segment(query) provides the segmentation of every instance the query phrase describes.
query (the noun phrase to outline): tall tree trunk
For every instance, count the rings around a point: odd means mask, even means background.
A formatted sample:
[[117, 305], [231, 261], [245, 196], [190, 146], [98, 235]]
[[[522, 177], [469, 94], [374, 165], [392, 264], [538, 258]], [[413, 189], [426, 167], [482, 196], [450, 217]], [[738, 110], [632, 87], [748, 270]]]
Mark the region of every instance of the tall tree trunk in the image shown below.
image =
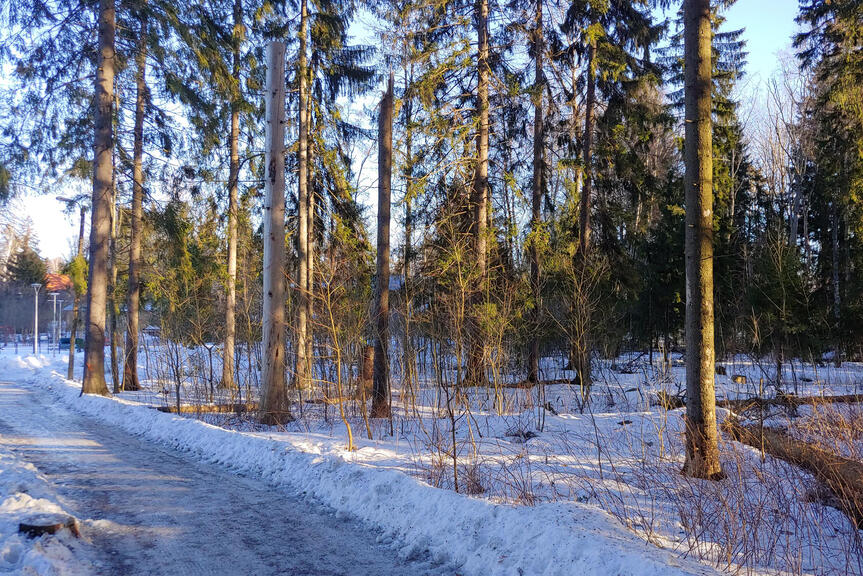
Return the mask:
[[126, 300], [127, 314], [127, 345], [124, 357], [123, 382], [123, 389], [131, 391], [140, 390], [137, 368], [139, 321], [140, 279], [144, 181], [142, 164], [143, 154], [143, 128], [147, 95], [146, 76], [147, 36], [147, 16], [142, 14], [141, 19], [138, 52], [136, 56], [136, 105], [133, 135], [133, 189], [130, 232], [128, 287]]
[[588, 284], [585, 280], [589, 261], [591, 229], [591, 209], [593, 180], [592, 151], [594, 110], [596, 105], [596, 42], [592, 39], [588, 45], [587, 89], [585, 101], [585, 117], [582, 149], [584, 170], [583, 184], [579, 201], [579, 240], [576, 272], [579, 284], [576, 289], [577, 293], [574, 300], [576, 306], [574, 328], [574, 338], [572, 354], [572, 367], [577, 371], [585, 399], [588, 397], [591, 383], [590, 345], [588, 331], [591, 312], [587, 291]]
[[403, 348], [403, 374], [404, 384], [408, 390], [412, 390], [415, 361], [411, 336], [412, 312], [411, 265], [413, 249], [412, 243], [413, 225], [413, 165], [412, 142], [413, 138], [412, 113], [412, 101], [411, 89], [413, 82], [413, 63], [411, 63], [410, 74], [405, 69], [405, 94], [403, 98], [405, 114], [405, 163], [404, 168], [405, 190], [405, 214], [403, 268], [404, 313]]
[[[571, 112], [570, 123], [570, 137], [573, 159], [577, 156], [578, 151], [576, 145], [580, 125], [579, 121], [578, 98], [578, 70], [576, 66], [571, 66], [571, 91], [572, 97], [568, 103]], [[584, 174], [583, 167], [579, 166], [577, 162], [572, 162], [575, 166], [574, 182], [575, 190], [580, 200], [583, 186], [583, 178]]]
[[376, 330], [375, 341], [373, 384], [371, 418], [385, 418], [391, 416], [388, 348], [389, 340], [389, 285], [391, 186], [392, 164], [392, 134], [394, 95], [394, 79], [392, 71], [389, 78], [387, 90], [380, 103], [378, 127], [378, 204], [377, 227], [377, 277], [375, 315]]
[[596, 100], [596, 43], [593, 39], [588, 46], [587, 81], [587, 89], [585, 101], [585, 117], [583, 141], [583, 150], [584, 178], [579, 210], [579, 253], [585, 258], [589, 250], [591, 231], [591, 210], [593, 177], [592, 160], [593, 121]]
[[[315, 142], [310, 133], [307, 149], [307, 172], [308, 180], [307, 187], [308, 191], [307, 226], [308, 235], [306, 255], [307, 283], [305, 288], [307, 296], [306, 301], [307, 334], [306, 341], [306, 355], [309, 377], [309, 387], [314, 384], [314, 312], [315, 290], [314, 276], [315, 242], [316, 195], [314, 185], [314, 166]], [[313, 99], [311, 95], [307, 100], [307, 125], [311, 127], [313, 115]], [[313, 77], [314, 61], [310, 69], [310, 77]], [[321, 128], [317, 124], [316, 129]]]
[[263, 302], [263, 364], [261, 388], [261, 419], [264, 424], [281, 425], [291, 419], [290, 406], [285, 380], [285, 286], [284, 263], [285, 241], [285, 161], [284, 157], [285, 117], [285, 45], [281, 42], [271, 42], [267, 47], [266, 95], [266, 164], [264, 229]]
[[94, 124], [94, 170], [90, 242], [90, 260], [88, 284], [88, 318], [86, 336], [85, 369], [81, 393], [109, 395], [104, 370], [104, 352], [106, 320], [108, 251], [110, 238], [110, 223], [113, 135], [113, 87], [115, 67], [114, 39], [115, 35], [115, 17], [114, 0], [100, 0], [98, 16], [99, 27], [98, 42], [99, 47], [95, 86], [96, 100]]
[[531, 275], [533, 295], [532, 326], [532, 335], [528, 360], [528, 382], [536, 382], [539, 378], [539, 365], [540, 349], [539, 344], [541, 320], [540, 265], [541, 208], [543, 188], [544, 154], [543, 97], [544, 84], [543, 63], [543, 27], [542, 0], [537, 0], [534, 35], [535, 78], [534, 111], [533, 172], [531, 214]]
[[789, 242], [792, 248], [799, 254], [797, 246], [798, 240], [799, 215], [802, 203], [803, 191], [803, 187], [798, 185], [798, 189], [796, 190], [794, 195], [789, 224]]
[[84, 242], [86, 215], [86, 207], [82, 204], [80, 208], [80, 214], [79, 233], [77, 245], [77, 256], [83, 257], [84, 253]]
[[841, 352], [842, 348], [841, 335], [841, 303], [840, 280], [840, 254], [839, 231], [839, 214], [835, 200], [832, 206], [830, 219], [831, 235], [831, 261], [833, 304], [834, 330], [834, 363], [836, 367], [841, 366]]
[[[117, 237], [120, 226], [120, 214], [117, 200], [118, 192], [116, 184], [116, 164], [115, 166], [112, 187], [109, 262], [108, 269], [109, 273], [108, 290], [108, 317], [110, 344], [110, 366], [113, 390], [115, 394], [122, 391], [118, 355], [119, 344], [118, 323], [119, 308], [116, 295], [117, 277]], [[119, 101], [117, 105], [119, 109]]]
[[478, 41], [477, 69], [478, 73], [477, 101], [478, 131], [476, 138], [477, 157], [472, 191], [473, 225], [475, 256], [477, 264], [477, 286], [471, 299], [473, 303], [471, 312], [470, 343], [468, 354], [467, 380], [472, 384], [481, 385], [486, 382], [485, 357], [485, 335], [483, 327], [482, 306], [487, 296], [487, 251], [489, 136], [489, 60], [488, 21], [489, 9], [488, 0], [478, 0], [476, 26]]
[[301, 8], [299, 36], [298, 81], [299, 85], [298, 158], [298, 309], [295, 378], [295, 386], [301, 390], [310, 386], [309, 369], [309, 361], [307, 357], [308, 341], [308, 299], [308, 221], [308, 108], [307, 103], [308, 95], [308, 77], [306, 47], [306, 40], [308, 23], [307, 0], [301, 0]]
[[228, 193], [228, 250], [225, 325], [225, 336], [223, 349], [221, 389], [236, 389], [234, 373], [235, 360], [236, 316], [236, 281], [237, 277], [238, 209], [239, 151], [239, 105], [241, 98], [240, 57], [240, 47], [243, 23], [241, 0], [235, 0], [233, 10], [234, 25], [232, 55], [232, 73], [235, 91], [231, 96], [231, 122], [229, 147], [230, 151]]
[[[70, 330], [70, 346], [68, 358], [67, 379], [72, 380], [74, 376], [75, 353], [79, 318], [79, 310], [80, 296], [77, 291], [77, 286], [74, 290], [72, 320]], [[83, 259], [83, 253], [85, 226], [86, 207], [82, 205], [80, 208], [80, 217], [79, 234], [77, 248], [77, 259]]]
[[712, 69], [711, 59], [712, 37], [709, 0], [684, 0], [685, 98], [685, 118], [686, 290], [686, 384], [687, 390], [685, 474], [698, 478], [717, 479], [723, 476], [719, 459], [714, 383], [715, 357], [714, 345], [713, 274], [713, 216], [711, 103]]
[[811, 268], [811, 246], [809, 240], [809, 204], [808, 200], [804, 199], [803, 214], [803, 239], [805, 263], [807, 271]]

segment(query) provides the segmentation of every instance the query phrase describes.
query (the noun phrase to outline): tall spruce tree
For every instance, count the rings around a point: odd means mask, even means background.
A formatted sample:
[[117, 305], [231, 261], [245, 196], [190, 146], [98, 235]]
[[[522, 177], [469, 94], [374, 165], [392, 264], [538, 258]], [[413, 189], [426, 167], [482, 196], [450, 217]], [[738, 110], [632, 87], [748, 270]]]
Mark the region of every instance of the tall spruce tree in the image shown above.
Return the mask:
[[139, 326], [142, 227], [143, 221], [144, 176], [143, 162], [144, 140], [144, 126], [148, 97], [146, 77], [147, 60], [148, 16], [146, 2], [138, 11], [138, 36], [137, 51], [135, 55], [135, 70], [136, 92], [133, 137], [133, 187], [130, 230], [128, 278], [128, 287], [126, 301], [127, 327], [127, 346], [124, 356], [122, 389], [127, 390], [139, 390], [140, 385], [137, 373]]
[[98, 57], [96, 72], [96, 96], [94, 130], [94, 151], [92, 208], [87, 306], [88, 313], [86, 331], [84, 379], [81, 393], [108, 395], [108, 390], [105, 379], [104, 362], [109, 251], [111, 212], [113, 192], [113, 164], [112, 157], [114, 142], [113, 126], [114, 78], [116, 64], [115, 37], [115, 13], [114, 0], [100, 0], [98, 11], [99, 30]]
[[830, 320], [826, 336], [831, 345], [834, 361], [839, 366], [850, 342], [860, 339], [861, 307], [854, 304], [863, 292], [863, 288], [856, 275], [849, 272], [860, 264], [863, 247], [858, 239], [862, 231], [863, 197], [863, 111], [860, 104], [863, 100], [863, 41], [860, 31], [863, 26], [863, 5], [853, 0], [812, 0], [801, 3], [798, 21], [804, 28], [794, 41], [802, 67], [814, 73], [815, 95], [806, 112], [814, 129], [815, 153], [810, 202], [816, 241], [818, 246], [816, 264], [820, 287], [819, 293]]
[[[646, 51], [657, 38], [658, 28], [651, 18], [648, 2], [617, 0], [606, 2], [595, 2], [588, 0], [578, 0], [570, 4], [562, 29], [575, 38], [570, 50], [584, 60], [585, 83], [583, 136], [580, 143], [583, 172], [583, 186], [578, 192], [578, 241], [576, 253], [576, 276], [587, 278], [591, 255], [591, 214], [593, 210], [595, 177], [594, 172], [594, 136], [597, 105], [600, 95], [608, 96], [617, 90], [622, 79], [639, 75], [644, 68]], [[578, 294], [573, 297], [574, 305], [580, 308], [574, 315], [571, 349], [571, 365], [577, 372], [586, 397], [590, 390], [591, 378], [591, 343], [589, 335], [592, 305], [584, 287], [584, 282], [579, 282]]]
[[484, 326], [483, 308], [487, 301], [488, 279], [488, 237], [489, 185], [488, 177], [489, 163], [489, 84], [490, 80], [489, 47], [489, 0], [477, 0], [474, 17], [477, 41], [476, 67], [477, 71], [476, 108], [476, 158], [470, 200], [472, 215], [471, 231], [477, 272], [477, 285], [474, 289], [472, 300], [470, 341], [468, 353], [467, 380], [473, 384], [482, 385], [486, 383], [486, 337]]

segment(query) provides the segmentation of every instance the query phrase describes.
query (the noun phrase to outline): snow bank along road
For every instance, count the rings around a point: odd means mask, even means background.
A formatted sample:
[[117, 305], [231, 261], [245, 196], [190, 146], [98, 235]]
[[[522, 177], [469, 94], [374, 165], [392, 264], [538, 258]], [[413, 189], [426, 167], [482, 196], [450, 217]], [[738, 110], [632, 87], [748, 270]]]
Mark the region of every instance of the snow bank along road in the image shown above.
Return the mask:
[[423, 562], [404, 562], [394, 551], [375, 543], [375, 536], [357, 522], [338, 517], [323, 508], [248, 478], [242, 478], [210, 464], [184, 459], [180, 455], [158, 447], [107, 424], [96, 423], [50, 401], [50, 397], [14, 383], [0, 382], [0, 441], [38, 469], [53, 482], [65, 507], [82, 521], [82, 534], [93, 543], [92, 572], [101, 575], [270, 575], [326, 575], [451, 574], [450, 570]]

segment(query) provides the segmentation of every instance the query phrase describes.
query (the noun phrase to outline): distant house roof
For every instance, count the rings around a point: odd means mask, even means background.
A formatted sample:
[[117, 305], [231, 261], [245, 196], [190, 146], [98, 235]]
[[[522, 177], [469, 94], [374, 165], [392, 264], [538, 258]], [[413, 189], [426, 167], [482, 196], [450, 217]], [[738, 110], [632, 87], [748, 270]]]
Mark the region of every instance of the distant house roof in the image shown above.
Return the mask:
[[45, 286], [46, 292], [61, 292], [71, 290], [73, 289], [73, 284], [69, 276], [64, 274], [48, 273], [45, 277]]

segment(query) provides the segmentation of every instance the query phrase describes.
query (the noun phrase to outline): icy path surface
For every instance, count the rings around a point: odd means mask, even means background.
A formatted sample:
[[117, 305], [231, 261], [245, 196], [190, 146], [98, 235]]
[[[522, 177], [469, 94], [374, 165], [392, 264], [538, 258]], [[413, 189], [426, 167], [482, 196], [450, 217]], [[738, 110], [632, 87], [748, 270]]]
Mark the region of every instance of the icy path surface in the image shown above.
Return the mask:
[[66, 508], [82, 521], [82, 531], [98, 555], [94, 560], [97, 574], [147, 575], [151, 574], [214, 575], [327, 575], [448, 574], [452, 572], [429, 564], [400, 560], [395, 552], [376, 543], [374, 535], [357, 522], [338, 518], [327, 510], [253, 480], [237, 476], [211, 465], [191, 461], [109, 426], [95, 423], [13, 383], [0, 382], [0, 441], [35, 466], [53, 483]]

